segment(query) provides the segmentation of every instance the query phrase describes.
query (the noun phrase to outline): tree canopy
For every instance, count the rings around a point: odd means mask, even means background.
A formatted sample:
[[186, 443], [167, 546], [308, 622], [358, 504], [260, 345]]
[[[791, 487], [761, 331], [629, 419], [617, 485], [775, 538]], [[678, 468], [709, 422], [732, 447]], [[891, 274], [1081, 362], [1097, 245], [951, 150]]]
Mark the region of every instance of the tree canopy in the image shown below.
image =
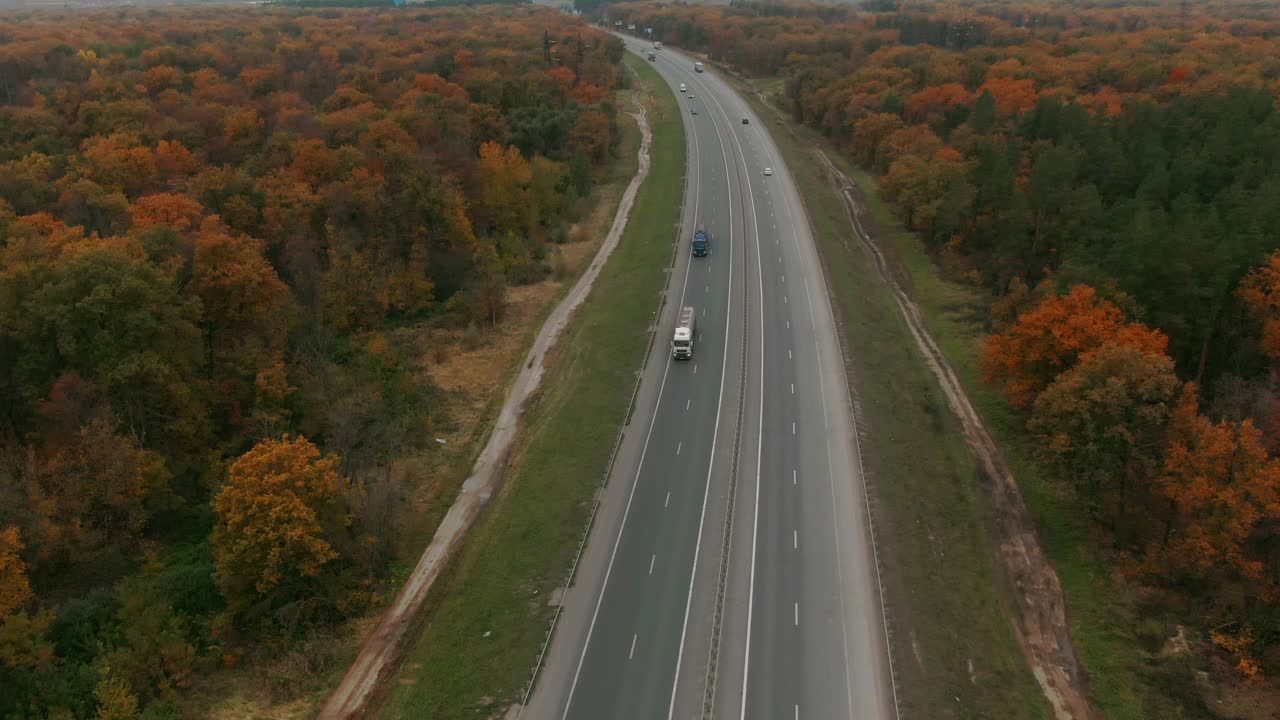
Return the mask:
[[310, 10], [263, 6], [16, 10], [0, 15], [0, 718], [172, 718], [185, 689], [220, 666], [283, 652], [324, 627], [367, 611], [385, 591], [394, 527], [380, 516], [369, 489], [408, 455], [428, 452], [432, 421], [447, 422], [423, 367], [429, 328], [501, 323], [509, 286], [538, 280], [550, 272], [546, 246], [589, 209], [585, 199], [614, 156], [619, 137], [613, 93], [622, 86], [621, 43], [569, 15], [516, 3], [461, 3], [464, 7]]

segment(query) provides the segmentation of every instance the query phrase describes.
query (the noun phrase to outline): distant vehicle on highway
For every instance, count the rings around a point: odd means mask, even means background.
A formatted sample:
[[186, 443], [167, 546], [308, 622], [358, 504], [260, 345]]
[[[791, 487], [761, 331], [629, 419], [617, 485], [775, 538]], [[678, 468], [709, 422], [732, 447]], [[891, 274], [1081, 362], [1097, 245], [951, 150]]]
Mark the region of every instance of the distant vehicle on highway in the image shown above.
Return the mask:
[[702, 62], [695, 62], [694, 65], [695, 72], [701, 73], [705, 70]]
[[690, 93], [692, 94], [688, 94], [688, 99], [692, 99], [694, 98], [694, 94]]
[[662, 42], [658, 41], [654, 41], [653, 47], [657, 50], [661, 50], [663, 46]]
[[765, 167], [763, 173], [766, 176], [771, 176], [773, 173], [772, 169], [769, 167]]
[[742, 118], [742, 124], [745, 125], [749, 124], [748, 118]]
[[709, 247], [709, 238], [705, 230], [701, 229], [697, 229], [692, 238], [692, 255], [696, 257], [704, 257], [708, 255]]
[[697, 115], [698, 114], [696, 108], [692, 108], [691, 110], [691, 114], [693, 115]]
[[693, 306], [684, 306], [680, 310], [673, 336], [672, 347], [672, 355], [674, 359], [691, 359], [694, 347], [696, 313]]
[[648, 60], [652, 62], [656, 61], [656, 56], [654, 52], [648, 52], [647, 55]]
[[683, 92], [687, 91], [687, 87], [685, 83], [681, 83], [679, 87], [681, 92]]

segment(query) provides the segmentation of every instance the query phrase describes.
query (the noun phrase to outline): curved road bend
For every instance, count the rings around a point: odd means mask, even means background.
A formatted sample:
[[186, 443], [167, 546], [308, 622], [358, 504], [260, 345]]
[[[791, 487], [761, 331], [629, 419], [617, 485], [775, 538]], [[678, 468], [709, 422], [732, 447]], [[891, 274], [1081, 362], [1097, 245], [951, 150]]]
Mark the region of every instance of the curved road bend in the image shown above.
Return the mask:
[[[798, 195], [771, 139], [744, 102], [712, 73], [694, 73], [692, 60], [665, 48], [654, 66], [676, 92], [684, 115], [689, 163], [680, 247], [632, 422], [628, 427], [572, 588], [524, 718], [535, 720], [615, 720], [701, 717], [708, 708], [719, 718], [894, 718], [895, 710], [858, 456], [838, 340], [809, 227]], [[713, 653], [712, 632], [735, 447], [738, 463], [727, 582], [718, 652]], [[670, 361], [669, 340], [676, 310], [684, 303], [698, 308], [696, 356], [689, 362]], [[690, 258], [687, 240], [695, 226], [706, 227], [713, 241], [710, 258]], [[627, 48], [644, 56], [648, 44], [627, 38]], [[714, 655], [718, 671], [709, 692], [708, 669]]]

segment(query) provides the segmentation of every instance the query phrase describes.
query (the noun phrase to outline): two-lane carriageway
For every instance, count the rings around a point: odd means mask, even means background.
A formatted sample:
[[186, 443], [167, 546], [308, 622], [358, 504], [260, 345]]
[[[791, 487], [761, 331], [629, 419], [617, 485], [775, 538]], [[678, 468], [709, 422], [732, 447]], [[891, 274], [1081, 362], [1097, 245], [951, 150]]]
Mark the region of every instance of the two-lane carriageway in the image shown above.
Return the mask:
[[[684, 278], [671, 284], [655, 342], [669, 347], [673, 316], [680, 306], [693, 305], [698, 315], [694, 357], [686, 362], [672, 359], [668, 350], [661, 368], [656, 409], [650, 419], [623, 518], [606, 571], [606, 575], [569, 690], [563, 718], [577, 720], [661, 718], [670, 714], [686, 634], [695, 565], [710, 559], [699, 556], [699, 540], [708, 529], [704, 519], [713, 477], [726, 475], [728, 469], [715, 463], [713, 449], [732, 440], [734, 419], [725, 404], [736, 402], [742, 344], [740, 334], [744, 287], [741, 193], [730, 165], [731, 152], [708, 115], [688, 117], [689, 178], [679, 251]], [[690, 258], [688, 239], [697, 226], [706, 229], [711, 238], [711, 254], [702, 258]], [[683, 94], [678, 105], [689, 113]]]

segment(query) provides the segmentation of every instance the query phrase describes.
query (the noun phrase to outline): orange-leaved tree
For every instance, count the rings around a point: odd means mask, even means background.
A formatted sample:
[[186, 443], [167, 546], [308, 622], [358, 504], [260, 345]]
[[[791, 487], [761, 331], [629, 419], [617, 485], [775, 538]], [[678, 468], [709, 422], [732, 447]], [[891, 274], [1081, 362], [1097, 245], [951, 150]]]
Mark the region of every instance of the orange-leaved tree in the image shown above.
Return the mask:
[[262, 358], [283, 347], [288, 324], [287, 310], [290, 306], [289, 290], [278, 278], [274, 269], [263, 257], [261, 244], [258, 240], [232, 232], [214, 218], [208, 218], [202, 224], [195, 242], [195, 250], [188, 290], [201, 300], [201, 324], [204, 332], [207, 371], [212, 375], [219, 364], [226, 362], [249, 366], [249, 375], [256, 374]]
[[54, 660], [53, 645], [46, 639], [54, 619], [54, 613], [48, 610], [29, 615], [24, 610], [33, 597], [26, 566], [21, 556], [23, 545], [18, 528], [11, 526], [0, 532], [0, 677], [4, 677], [6, 670], [32, 670], [50, 665]]
[[18, 528], [11, 526], [0, 532], [0, 620], [24, 607], [32, 595], [30, 584], [26, 570], [26, 566], [21, 556], [23, 546]]
[[142, 196], [135, 201], [129, 209], [132, 225], [137, 228], [141, 228], [156, 224], [166, 225], [180, 232], [186, 232], [197, 228], [204, 210], [200, 203], [184, 195], [169, 193], [155, 193]]
[[332, 605], [340, 557], [336, 548], [351, 522], [347, 483], [338, 475], [339, 458], [324, 454], [305, 437], [262, 440], [230, 466], [227, 481], [213, 503], [218, 516], [212, 538], [216, 579], [234, 620], [254, 606], [271, 612], [292, 608], [291, 616], [313, 621]]
[[1049, 297], [1032, 309], [1022, 314], [1012, 326], [988, 339], [983, 349], [982, 366], [987, 382], [1000, 382], [1011, 404], [1025, 409], [1058, 375], [1071, 367], [1085, 354], [1109, 342], [1116, 345], [1133, 347], [1145, 353], [1164, 354], [1168, 338], [1159, 331], [1126, 320], [1121, 310], [1114, 304], [1097, 296], [1096, 290], [1086, 285], [1076, 285], [1065, 295]]
[[1163, 532], [1149, 544], [1142, 570], [1148, 577], [1176, 584], [1201, 597], [1219, 619], [1234, 617], [1260, 602], [1274, 603], [1280, 600], [1280, 563], [1274, 551], [1280, 525], [1280, 459], [1269, 457], [1251, 420], [1214, 422], [1199, 413], [1195, 387], [1187, 386], [1169, 425], [1169, 443], [1155, 489], [1166, 504]]
[[1238, 290], [1238, 295], [1250, 313], [1263, 326], [1260, 342], [1262, 352], [1273, 361], [1280, 361], [1280, 250], [1270, 256], [1265, 264], [1250, 271], [1243, 280]]
[[171, 506], [174, 500], [169, 484], [170, 475], [160, 454], [143, 448], [135, 437], [117, 432], [119, 420], [91, 385], [72, 374], [59, 378], [41, 410], [46, 419], [41, 446], [29, 452], [23, 471], [26, 506], [33, 519], [28, 534], [35, 555], [47, 573], [94, 567], [116, 567], [141, 538], [147, 523], [155, 513]]
[[482, 183], [481, 202], [492, 229], [520, 233], [528, 229], [532, 220], [526, 200], [526, 189], [532, 178], [532, 168], [515, 146], [504, 147], [496, 142], [486, 142], [480, 147], [479, 174]]

